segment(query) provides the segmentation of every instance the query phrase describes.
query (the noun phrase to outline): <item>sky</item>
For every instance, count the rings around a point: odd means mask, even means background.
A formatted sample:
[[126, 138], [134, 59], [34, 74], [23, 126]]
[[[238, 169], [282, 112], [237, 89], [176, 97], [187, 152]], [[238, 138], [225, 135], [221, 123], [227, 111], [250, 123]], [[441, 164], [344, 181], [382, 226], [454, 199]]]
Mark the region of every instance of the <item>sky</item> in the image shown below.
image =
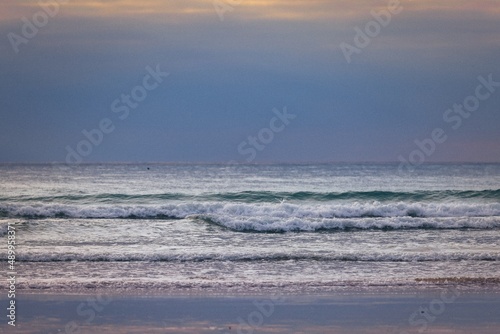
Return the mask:
[[367, 0], [46, 0], [1, 0], [0, 10], [0, 162], [62, 162], [75, 164], [106, 161], [129, 162], [398, 162], [500, 162], [500, 0], [371, 1]]

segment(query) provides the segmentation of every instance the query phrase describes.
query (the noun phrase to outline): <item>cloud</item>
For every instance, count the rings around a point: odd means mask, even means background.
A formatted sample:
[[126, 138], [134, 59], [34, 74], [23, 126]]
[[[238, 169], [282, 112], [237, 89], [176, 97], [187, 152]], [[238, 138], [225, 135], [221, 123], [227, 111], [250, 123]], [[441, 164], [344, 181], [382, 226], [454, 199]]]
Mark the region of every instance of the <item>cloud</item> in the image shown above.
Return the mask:
[[[5, 0], [0, 3], [0, 35], [5, 36], [0, 43], [0, 117], [0, 134], [6, 141], [0, 148], [2, 159], [28, 160], [50, 155], [56, 159], [65, 154], [64, 147], [79, 140], [82, 129], [94, 126], [99, 119], [110, 114], [110, 103], [118, 96], [138, 84], [146, 65], [159, 64], [172, 75], [161, 91], [153, 93], [130, 120], [121, 124], [94, 158], [120, 160], [129, 156], [162, 161], [168, 145], [169, 157], [194, 161], [207, 157], [222, 160], [234, 153], [238, 143], [267, 123], [271, 108], [286, 106], [300, 117], [291, 130], [276, 142], [279, 152], [270, 146], [262, 158], [272, 159], [274, 153], [280, 159], [332, 160], [395, 159], [399, 151], [440, 124], [443, 111], [468, 94], [478, 75], [491, 73], [499, 68], [500, 33], [498, 1], [437, 0], [401, 1], [404, 10], [348, 65], [339, 47], [340, 42], [352, 42], [356, 26], [363, 27], [372, 17], [369, 11], [386, 9], [388, 1], [358, 0], [243, 0], [220, 21], [211, 0], [113, 0], [107, 1], [69, 0], [48, 24], [15, 55], [5, 35], [20, 31], [22, 16], [29, 18], [39, 9], [38, 0], [21, 1]], [[484, 158], [498, 140], [493, 128], [499, 124], [499, 115], [486, 106], [484, 112], [476, 116], [474, 130], [457, 133], [457, 138], [469, 142], [476, 152], [484, 141], [485, 151], [476, 154]], [[447, 157], [461, 156], [459, 148], [451, 145]], [[152, 149], [145, 153], [144, 145]], [[209, 138], [218, 144], [208, 143]]]
[[[279, 21], [277, 20], [316, 22], [320, 20], [342, 22], [355, 21], [369, 16], [371, 10], [380, 10], [386, 8], [391, 1], [381, 0], [359, 0], [355, 1], [345, 0], [243, 0], [237, 1], [219, 0], [232, 9], [227, 15], [232, 15], [239, 20]], [[75, 16], [108, 18], [113, 17], [129, 17], [154, 19], [162, 17], [182, 23], [208, 16], [217, 18], [214, 6], [214, 0], [144, 0], [139, 2], [134, 0], [68, 0], [62, 7], [61, 14], [67, 16]], [[497, 1], [491, 0], [472, 1], [468, 0], [422, 0], [418, 1], [400, 0], [401, 4], [408, 15], [418, 15], [424, 13], [447, 13], [453, 15], [453, 13], [479, 13], [487, 17], [496, 17], [500, 16], [500, 11]], [[2, 20], [14, 20], [23, 15], [29, 15], [40, 8], [37, 0], [29, 0], [20, 3], [16, 0], [4, 0], [0, 6]], [[42, 0], [46, 3], [58, 0]]]

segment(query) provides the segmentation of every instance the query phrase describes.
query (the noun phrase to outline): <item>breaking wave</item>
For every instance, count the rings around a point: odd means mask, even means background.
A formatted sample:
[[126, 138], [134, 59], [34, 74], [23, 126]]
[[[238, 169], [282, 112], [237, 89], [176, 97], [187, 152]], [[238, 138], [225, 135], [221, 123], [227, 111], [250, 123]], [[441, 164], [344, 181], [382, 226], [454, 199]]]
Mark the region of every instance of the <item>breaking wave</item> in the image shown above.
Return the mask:
[[156, 200], [203, 201], [220, 201], [254, 203], [261, 203], [287, 201], [337, 201], [341, 200], [362, 201], [370, 200], [383, 202], [392, 201], [431, 201], [475, 199], [487, 199], [500, 200], [500, 189], [475, 191], [469, 190], [464, 191], [452, 190], [430, 191], [399, 192], [385, 191], [373, 191], [331, 192], [312, 192], [308, 191], [290, 192], [250, 191], [218, 193], [205, 193], [196, 195], [180, 193], [134, 194], [93, 194], [71, 195], [39, 196], [30, 196], [26, 195], [9, 197], [10, 196], [0, 196], [0, 202], [12, 201], [21, 202], [37, 201], [41, 202], [86, 203], [101, 203], [138, 202]]

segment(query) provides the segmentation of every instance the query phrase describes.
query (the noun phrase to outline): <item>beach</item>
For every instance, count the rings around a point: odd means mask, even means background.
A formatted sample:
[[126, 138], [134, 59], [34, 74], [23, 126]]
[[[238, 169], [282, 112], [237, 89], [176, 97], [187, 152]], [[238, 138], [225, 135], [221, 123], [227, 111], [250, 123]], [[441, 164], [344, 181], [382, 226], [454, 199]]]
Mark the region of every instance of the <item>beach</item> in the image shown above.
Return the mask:
[[16, 333], [249, 333], [473, 333], [497, 333], [500, 328], [500, 303], [499, 292], [492, 293], [487, 289], [468, 291], [449, 286], [421, 291], [385, 290], [376, 289], [325, 294], [273, 296], [267, 295], [191, 295], [175, 296], [157, 295], [67, 294], [25, 294], [18, 298], [21, 312], [15, 329], [2, 324], [2, 331]]

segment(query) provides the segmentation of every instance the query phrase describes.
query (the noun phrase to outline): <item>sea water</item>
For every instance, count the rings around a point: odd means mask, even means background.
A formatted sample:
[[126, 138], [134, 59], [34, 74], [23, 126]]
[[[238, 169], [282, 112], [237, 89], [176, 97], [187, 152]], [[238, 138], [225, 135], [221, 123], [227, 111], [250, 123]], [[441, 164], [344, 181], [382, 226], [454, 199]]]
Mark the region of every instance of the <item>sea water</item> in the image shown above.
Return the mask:
[[16, 227], [16, 251], [17, 289], [39, 291], [90, 291], [94, 289], [166, 291], [171, 292], [260, 292], [264, 291], [303, 292], [327, 291], [349, 287], [390, 286], [410, 286], [450, 282], [457, 284], [499, 284], [500, 261], [500, 164], [457, 164], [423, 165], [411, 172], [401, 172], [394, 164], [240, 165], [144, 164], [39, 165], [17, 164], [0, 164], [0, 234], [6, 247], [0, 247], [0, 263], [7, 267], [7, 225]]

